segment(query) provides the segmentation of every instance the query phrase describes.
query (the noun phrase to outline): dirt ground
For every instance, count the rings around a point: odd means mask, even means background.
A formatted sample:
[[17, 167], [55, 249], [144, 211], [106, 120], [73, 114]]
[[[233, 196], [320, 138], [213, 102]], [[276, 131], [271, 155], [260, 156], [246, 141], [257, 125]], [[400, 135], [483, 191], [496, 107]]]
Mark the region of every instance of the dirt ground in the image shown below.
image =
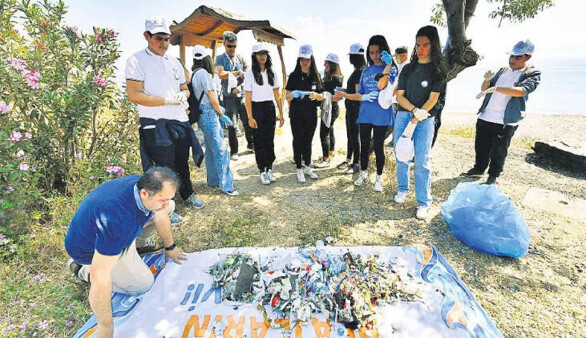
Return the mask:
[[[297, 182], [292, 156], [291, 132], [288, 119], [275, 138], [277, 160], [274, 167], [277, 182], [265, 187], [260, 183], [253, 153], [241, 153], [240, 160], [230, 162], [240, 196], [230, 197], [205, 186], [205, 167], [192, 173], [195, 191], [207, 204], [203, 210], [192, 211], [179, 207], [179, 213], [187, 217], [186, 221], [175, 229], [175, 235], [184, 250], [190, 252], [221, 247], [244, 246], [305, 246], [332, 235], [337, 246], [372, 245], [402, 246], [423, 243], [433, 243], [454, 268], [505, 336], [584, 336], [586, 332], [586, 219], [565, 217], [556, 212], [555, 206], [546, 211], [525, 206], [522, 202], [529, 189], [533, 187], [560, 192], [572, 200], [586, 200], [586, 174], [568, 171], [549, 160], [536, 156], [530, 146], [535, 140], [560, 140], [585, 143], [586, 116], [559, 116], [530, 115], [523, 121], [513, 140], [503, 174], [497, 184], [513, 202], [530, 227], [532, 237], [529, 253], [520, 260], [486, 255], [468, 248], [454, 237], [440, 214], [440, 205], [458, 183], [468, 181], [458, 176], [473, 165], [474, 153], [473, 140], [475, 113], [446, 113], [443, 118], [442, 130], [432, 154], [433, 173], [432, 190], [435, 200], [427, 221], [415, 220], [416, 200], [411, 192], [404, 205], [397, 205], [392, 200], [397, 187], [392, 149], [386, 146], [386, 164], [384, 174], [384, 192], [373, 192], [374, 166], [369, 171], [371, 182], [360, 187], [353, 186], [354, 177], [334, 168], [345, 159], [346, 147], [345, 124], [342, 115], [335, 123], [336, 151], [331, 168], [317, 170], [320, 179], [302, 184]], [[313, 160], [322, 155], [317, 129], [313, 144]], [[246, 149], [242, 136], [239, 144]]]

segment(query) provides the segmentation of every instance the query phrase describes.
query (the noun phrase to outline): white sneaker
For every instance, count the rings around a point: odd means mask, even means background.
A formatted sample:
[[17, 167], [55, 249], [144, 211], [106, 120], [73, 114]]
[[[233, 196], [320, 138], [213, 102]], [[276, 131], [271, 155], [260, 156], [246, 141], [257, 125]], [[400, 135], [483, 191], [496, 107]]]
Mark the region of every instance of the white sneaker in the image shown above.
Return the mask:
[[382, 175], [377, 175], [376, 180], [374, 186], [374, 191], [377, 192], [382, 192], [383, 190], [383, 188]]
[[263, 185], [269, 185], [271, 182], [268, 177], [267, 173], [266, 172], [262, 172], [261, 174], [260, 172], [260, 180]]
[[426, 219], [428, 214], [429, 208], [428, 206], [419, 206], [416, 213], [416, 218], [419, 219], [424, 220]]
[[359, 177], [358, 177], [354, 183], [356, 186], [360, 186], [365, 182], [368, 180], [368, 172], [366, 171], [360, 171]]
[[239, 159], [239, 155], [237, 154], [232, 154], [230, 157], [231, 160], [237, 161]]
[[233, 190], [229, 191], [224, 191], [224, 193], [230, 196], [238, 196], [239, 194], [240, 193], [236, 190]]
[[398, 191], [394, 198], [394, 201], [399, 204], [403, 204], [405, 200], [405, 198], [408, 192], [404, 192]]
[[267, 178], [272, 182], [275, 182], [276, 180], [276, 179], [272, 170], [270, 169], [268, 169], [266, 173]]
[[309, 176], [310, 178], [315, 180], [318, 179], [318, 175], [313, 172], [311, 168], [312, 167], [306, 166], [305, 169], [305, 174]]
[[297, 178], [299, 183], [305, 183], [306, 181], [305, 176], [303, 170], [304, 169], [297, 169]]

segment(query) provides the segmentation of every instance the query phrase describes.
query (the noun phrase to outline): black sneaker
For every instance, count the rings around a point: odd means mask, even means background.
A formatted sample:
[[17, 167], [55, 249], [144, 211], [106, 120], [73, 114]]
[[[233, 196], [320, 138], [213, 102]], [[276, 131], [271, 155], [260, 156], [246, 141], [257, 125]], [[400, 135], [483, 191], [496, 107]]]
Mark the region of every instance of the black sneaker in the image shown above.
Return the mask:
[[357, 164], [351, 164], [346, 172], [348, 174], [355, 174], [360, 172], [359, 168]]
[[164, 248], [164, 246], [149, 238], [142, 247], [137, 247], [137, 251], [140, 256], [156, 252]]
[[489, 176], [487, 180], [485, 181], [487, 182], [481, 183], [487, 185], [492, 185], [496, 184], [497, 178], [496, 176]]
[[339, 169], [345, 169], [349, 166], [349, 162], [346, 160], [336, 166], [338, 170]]
[[484, 171], [479, 170], [475, 168], [473, 168], [463, 173], [459, 176], [464, 177], [481, 177], [484, 175]]
[[82, 267], [82, 265], [76, 262], [72, 259], [69, 259], [69, 261], [67, 263], [70, 270], [76, 278], [80, 280], [85, 283], [87, 283], [89, 282], [83, 279], [79, 276], [79, 272]]

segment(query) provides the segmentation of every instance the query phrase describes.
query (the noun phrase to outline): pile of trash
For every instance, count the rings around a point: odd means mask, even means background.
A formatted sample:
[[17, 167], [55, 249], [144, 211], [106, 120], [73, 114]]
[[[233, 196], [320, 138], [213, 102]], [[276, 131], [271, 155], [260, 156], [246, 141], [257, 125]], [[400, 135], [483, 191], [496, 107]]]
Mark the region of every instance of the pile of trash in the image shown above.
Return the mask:
[[376, 255], [364, 255], [347, 252], [343, 254], [333, 254], [318, 248], [306, 248], [286, 257], [274, 257], [262, 263], [250, 255], [236, 252], [223, 258], [209, 269], [209, 273], [213, 278], [213, 286], [223, 288], [223, 300], [249, 303], [257, 302], [268, 326], [274, 329], [280, 329], [284, 335], [290, 334], [296, 325], [310, 321], [311, 317], [319, 313], [324, 314], [331, 324], [354, 330], [363, 328], [368, 330], [377, 327], [377, 311], [383, 306], [396, 304], [401, 301], [414, 302], [423, 302], [421, 295], [423, 284], [420, 280], [388, 261], [384, 261]]

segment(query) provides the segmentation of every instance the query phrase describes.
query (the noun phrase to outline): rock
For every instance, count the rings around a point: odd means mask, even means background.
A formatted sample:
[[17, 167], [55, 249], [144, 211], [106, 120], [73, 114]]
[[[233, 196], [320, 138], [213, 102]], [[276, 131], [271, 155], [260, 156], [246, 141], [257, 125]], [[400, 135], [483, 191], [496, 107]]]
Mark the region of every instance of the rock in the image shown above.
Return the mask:
[[586, 174], [586, 143], [576, 144], [569, 144], [562, 141], [536, 141], [533, 147], [535, 153], [546, 157], [558, 162], [569, 169], [576, 170], [582, 174]]
[[527, 192], [522, 202], [522, 204], [531, 208], [548, 212], [563, 216], [580, 220], [586, 219], [586, 200], [580, 199], [569, 199], [562, 193], [539, 188], [532, 187]]

